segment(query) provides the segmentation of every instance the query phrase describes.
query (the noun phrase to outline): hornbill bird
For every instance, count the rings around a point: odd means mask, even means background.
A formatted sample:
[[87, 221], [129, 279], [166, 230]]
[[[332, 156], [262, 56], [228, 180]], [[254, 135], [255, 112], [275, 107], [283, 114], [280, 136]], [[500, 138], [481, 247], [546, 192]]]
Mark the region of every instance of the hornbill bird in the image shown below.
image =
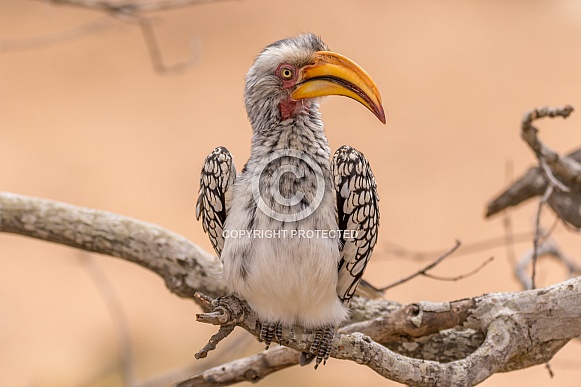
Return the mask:
[[282, 340], [282, 328], [302, 327], [314, 333], [314, 339], [308, 351], [301, 353], [300, 362], [303, 366], [316, 358], [315, 368], [329, 357], [336, 329], [348, 314], [348, 305], [361, 279], [377, 239], [379, 212], [375, 180], [366, 158], [354, 148], [343, 146], [336, 151], [332, 159], [318, 107], [319, 96], [342, 95], [361, 102], [385, 125], [385, 117], [379, 92], [375, 84], [366, 72], [350, 59], [330, 51], [320, 38], [311, 33], [271, 43], [260, 53], [247, 74], [244, 94], [247, 113], [253, 132], [251, 154], [241, 173], [237, 175], [231, 154], [225, 147], [217, 147], [206, 159], [203, 166], [196, 214], [223, 264], [223, 277], [232, 292], [246, 301], [255, 312], [260, 322], [260, 339], [269, 347], [272, 340]]

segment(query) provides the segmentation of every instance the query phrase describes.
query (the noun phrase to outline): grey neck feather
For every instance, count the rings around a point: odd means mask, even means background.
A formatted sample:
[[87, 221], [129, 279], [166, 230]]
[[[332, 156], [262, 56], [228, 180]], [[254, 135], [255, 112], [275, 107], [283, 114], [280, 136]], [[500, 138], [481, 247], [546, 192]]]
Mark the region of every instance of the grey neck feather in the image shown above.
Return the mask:
[[318, 110], [318, 103], [314, 100], [308, 100], [308, 109], [301, 109], [294, 117], [281, 121], [278, 111], [278, 106], [252, 110], [257, 113], [250, 119], [253, 130], [251, 153], [247, 168], [253, 169], [254, 165], [274, 151], [284, 149], [291, 149], [304, 152], [315, 159], [320, 165], [325, 167], [329, 166], [330, 150], [327, 139], [324, 133], [324, 125]]

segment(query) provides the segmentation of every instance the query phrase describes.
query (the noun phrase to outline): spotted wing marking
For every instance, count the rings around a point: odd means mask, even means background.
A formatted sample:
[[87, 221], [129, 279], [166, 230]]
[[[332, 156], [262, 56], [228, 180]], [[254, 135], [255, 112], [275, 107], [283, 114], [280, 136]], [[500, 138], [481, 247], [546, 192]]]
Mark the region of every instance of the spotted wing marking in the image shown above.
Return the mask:
[[377, 240], [379, 221], [379, 198], [377, 192], [375, 178], [365, 157], [355, 149], [348, 146], [343, 146], [335, 152], [332, 162], [331, 171], [334, 180], [337, 202], [337, 211], [339, 228], [343, 231], [341, 241], [341, 257], [338, 267], [339, 272], [337, 288], [338, 297], [347, 304], [353, 296], [362, 277]]
[[233, 184], [236, 176], [236, 172], [232, 157], [229, 151], [224, 147], [217, 147], [212, 152], [205, 160], [201, 171], [200, 186], [196, 208], [196, 220], [201, 218], [203, 229], [208, 235], [212, 245], [218, 256], [220, 256], [224, 246], [223, 229], [230, 203]]

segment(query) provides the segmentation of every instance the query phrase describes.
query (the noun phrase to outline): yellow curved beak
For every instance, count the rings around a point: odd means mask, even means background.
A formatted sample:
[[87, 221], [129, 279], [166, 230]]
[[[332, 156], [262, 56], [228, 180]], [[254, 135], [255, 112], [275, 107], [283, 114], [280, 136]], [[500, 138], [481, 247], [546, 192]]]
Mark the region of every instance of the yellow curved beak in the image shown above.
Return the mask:
[[382, 123], [386, 123], [385, 114], [383, 109], [379, 90], [369, 75], [358, 65], [348, 58], [336, 53], [327, 51], [319, 51], [314, 54], [314, 63], [303, 67], [300, 72], [297, 86], [291, 94], [291, 98], [295, 100], [332, 95], [343, 95], [356, 100], [368, 108]]

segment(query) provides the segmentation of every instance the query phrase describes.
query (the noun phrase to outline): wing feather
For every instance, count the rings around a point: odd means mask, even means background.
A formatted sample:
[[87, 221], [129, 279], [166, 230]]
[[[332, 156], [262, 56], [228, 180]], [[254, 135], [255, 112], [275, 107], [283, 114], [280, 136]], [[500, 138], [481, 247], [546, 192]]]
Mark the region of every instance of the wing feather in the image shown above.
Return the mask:
[[377, 240], [379, 221], [378, 195], [374, 176], [365, 157], [355, 149], [345, 145], [335, 152], [331, 166], [331, 172], [334, 180], [337, 203], [337, 211], [339, 227], [342, 231], [341, 246], [341, 259], [338, 266], [339, 274], [337, 288], [338, 297], [346, 304], [353, 296], [360, 282]]
[[196, 219], [201, 220], [203, 229], [206, 232], [217, 255], [220, 256], [224, 246], [223, 229], [230, 203], [233, 184], [236, 176], [236, 172], [232, 157], [229, 151], [224, 147], [218, 147], [205, 159], [201, 173], [200, 186], [196, 208]]

